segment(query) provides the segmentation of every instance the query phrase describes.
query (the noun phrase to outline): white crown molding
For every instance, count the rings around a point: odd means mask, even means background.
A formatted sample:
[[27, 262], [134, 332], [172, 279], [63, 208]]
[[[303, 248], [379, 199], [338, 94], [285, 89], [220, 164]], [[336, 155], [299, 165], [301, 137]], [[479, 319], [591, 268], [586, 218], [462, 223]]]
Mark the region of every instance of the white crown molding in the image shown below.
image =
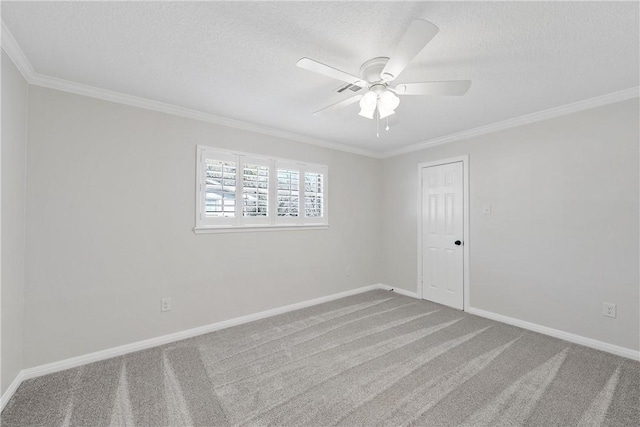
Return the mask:
[[36, 73], [29, 83], [35, 85], [99, 99], [187, 118], [270, 136], [291, 140], [321, 147], [369, 157], [380, 158], [381, 154], [373, 151], [358, 148], [334, 142], [313, 138], [290, 132], [206, 113], [162, 102], [125, 94], [65, 80]]
[[2, 24], [2, 47], [29, 84], [67, 92], [94, 98], [183, 117], [256, 133], [295, 141], [326, 148], [374, 158], [381, 158], [381, 153], [354, 147], [339, 143], [306, 136], [282, 130], [245, 122], [162, 102], [87, 85], [37, 73], [3, 21]]
[[150, 110], [271, 136], [364, 156], [382, 159], [392, 157], [507, 129], [584, 110], [627, 100], [640, 96], [640, 87], [635, 87], [604, 95], [494, 123], [428, 140], [397, 149], [380, 152], [353, 147], [345, 144], [314, 138], [290, 132], [219, 116], [170, 104], [99, 88], [37, 73], [8, 29], [2, 21], [2, 48], [12, 60], [25, 79], [30, 84]]
[[640, 96], [640, 87], [631, 88], [557, 107], [513, 118], [464, 131], [428, 140], [397, 149], [383, 152], [381, 158], [388, 158], [429, 148], [482, 135], [488, 134], [515, 127], [561, 116], [597, 107], [603, 106], [635, 98]]
[[29, 82], [36, 73], [31, 64], [9, 30], [2, 20], [1, 25], [1, 44], [2, 48], [13, 62], [26, 81]]

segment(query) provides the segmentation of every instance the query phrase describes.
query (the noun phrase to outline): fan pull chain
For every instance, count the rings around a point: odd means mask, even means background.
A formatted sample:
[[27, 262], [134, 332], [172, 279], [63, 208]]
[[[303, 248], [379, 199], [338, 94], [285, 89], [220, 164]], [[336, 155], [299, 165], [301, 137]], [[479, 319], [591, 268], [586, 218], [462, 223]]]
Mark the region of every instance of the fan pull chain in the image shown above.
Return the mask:
[[386, 126], [385, 130], [388, 131], [389, 131], [390, 127], [389, 129], [389, 124], [388, 122], [389, 120], [387, 116], [386, 121]]
[[380, 116], [379, 111], [377, 115], [376, 126], [376, 136], [379, 137], [379, 126]]

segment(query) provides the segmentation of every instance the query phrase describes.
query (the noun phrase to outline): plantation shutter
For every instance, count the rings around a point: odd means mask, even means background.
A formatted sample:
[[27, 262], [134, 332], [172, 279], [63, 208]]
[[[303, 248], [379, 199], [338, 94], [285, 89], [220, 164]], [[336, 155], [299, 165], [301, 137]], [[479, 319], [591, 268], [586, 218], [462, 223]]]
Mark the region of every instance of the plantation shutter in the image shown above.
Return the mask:
[[256, 154], [219, 150], [203, 146], [198, 146], [196, 192], [196, 221], [195, 232], [224, 232], [233, 229], [258, 229], [269, 227], [285, 229], [308, 226], [313, 229], [328, 225], [327, 166], [261, 156]]
[[309, 166], [304, 169], [304, 209], [305, 223], [326, 223], [326, 168], [316, 168]]
[[300, 192], [301, 178], [300, 167], [292, 163], [276, 162], [276, 222], [283, 223], [293, 223], [300, 222], [301, 217], [300, 206]]
[[235, 156], [204, 149], [202, 153], [203, 158], [201, 164], [201, 205], [202, 209], [200, 212], [202, 222], [209, 224], [234, 224], [237, 213], [237, 206], [236, 193], [238, 181], [238, 163]]
[[270, 160], [241, 156], [242, 170], [242, 215], [245, 223], [260, 224], [267, 224], [271, 215], [270, 199], [269, 194], [271, 190], [271, 164]]

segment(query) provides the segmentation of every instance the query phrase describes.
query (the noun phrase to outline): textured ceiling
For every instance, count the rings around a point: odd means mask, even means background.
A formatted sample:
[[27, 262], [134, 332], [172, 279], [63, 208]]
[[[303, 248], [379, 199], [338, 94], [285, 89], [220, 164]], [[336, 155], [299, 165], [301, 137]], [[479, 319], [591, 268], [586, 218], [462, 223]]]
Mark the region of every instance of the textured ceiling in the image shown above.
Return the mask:
[[[299, 134], [374, 151], [386, 151], [639, 85], [639, 6], [637, 2], [175, 2], [2, 2], [2, 19], [38, 73]], [[297, 60], [306, 56], [356, 75], [362, 62], [376, 56], [390, 56], [410, 22], [416, 18], [430, 20], [441, 30], [398, 78], [395, 83], [436, 80], [472, 79], [473, 85], [465, 97], [403, 97], [395, 115], [390, 118], [391, 130], [375, 137], [375, 122], [358, 116], [357, 104], [319, 118], [310, 113], [352, 95], [334, 93], [340, 82], [295, 67]]]

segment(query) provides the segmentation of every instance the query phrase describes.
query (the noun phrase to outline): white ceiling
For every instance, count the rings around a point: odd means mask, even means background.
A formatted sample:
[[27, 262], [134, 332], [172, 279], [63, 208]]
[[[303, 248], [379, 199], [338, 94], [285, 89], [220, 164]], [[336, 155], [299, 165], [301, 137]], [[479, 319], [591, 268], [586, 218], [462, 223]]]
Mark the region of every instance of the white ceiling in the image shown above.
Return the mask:
[[[635, 2], [213, 2], [2, 2], [2, 18], [37, 73], [333, 142], [373, 151], [388, 151], [500, 121], [639, 86], [639, 4]], [[465, 97], [403, 97], [395, 115], [390, 118], [391, 130], [375, 137], [375, 122], [358, 116], [357, 104], [318, 118], [310, 113], [352, 95], [335, 93], [342, 83], [295, 67], [297, 60], [307, 56], [358, 76], [360, 64], [374, 56], [390, 56], [410, 22], [416, 18], [430, 20], [441, 30], [398, 79], [395, 83], [437, 80], [472, 79], [473, 85]]]

